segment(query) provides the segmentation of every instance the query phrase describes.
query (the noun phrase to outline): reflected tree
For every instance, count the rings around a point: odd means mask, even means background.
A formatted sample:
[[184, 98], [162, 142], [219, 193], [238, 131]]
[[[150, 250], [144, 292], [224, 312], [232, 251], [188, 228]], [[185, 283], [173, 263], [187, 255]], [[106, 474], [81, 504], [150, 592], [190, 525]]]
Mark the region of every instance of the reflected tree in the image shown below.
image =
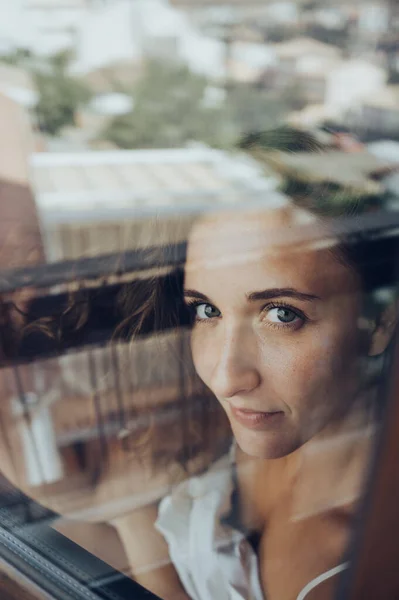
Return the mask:
[[81, 81], [71, 76], [68, 71], [70, 56], [69, 52], [61, 52], [49, 58], [45, 63], [33, 67], [33, 78], [39, 94], [39, 99], [35, 107], [35, 113], [40, 130], [50, 135], [55, 136], [59, 134], [63, 127], [75, 124], [75, 118], [78, 109], [89, 101], [91, 97], [91, 93], [88, 87]]

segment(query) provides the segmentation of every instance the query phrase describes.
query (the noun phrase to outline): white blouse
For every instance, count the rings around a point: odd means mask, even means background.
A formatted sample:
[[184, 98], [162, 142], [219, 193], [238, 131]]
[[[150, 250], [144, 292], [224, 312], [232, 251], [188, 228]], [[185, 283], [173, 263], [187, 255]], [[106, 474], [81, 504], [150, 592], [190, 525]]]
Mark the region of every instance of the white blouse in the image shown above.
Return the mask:
[[[264, 600], [259, 574], [257, 556], [244, 534], [221, 520], [231, 512], [232, 494], [235, 485], [233, 475], [234, 448], [231, 453], [222, 457], [204, 474], [185, 480], [174, 489], [172, 493], [161, 501], [155, 526], [168, 542], [170, 556], [185, 589], [192, 600]], [[348, 563], [343, 563], [312, 580], [298, 595], [297, 600], [305, 600], [309, 592], [326, 580], [347, 568]]]

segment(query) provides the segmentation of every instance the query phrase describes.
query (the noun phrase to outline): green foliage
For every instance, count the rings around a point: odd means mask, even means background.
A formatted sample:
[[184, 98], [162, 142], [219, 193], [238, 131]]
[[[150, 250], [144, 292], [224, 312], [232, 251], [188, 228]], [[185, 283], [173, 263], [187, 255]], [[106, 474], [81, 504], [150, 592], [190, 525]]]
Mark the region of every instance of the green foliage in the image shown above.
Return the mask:
[[62, 52], [48, 59], [47, 63], [39, 68], [37, 66], [33, 71], [33, 76], [39, 95], [39, 99], [35, 111], [40, 129], [49, 135], [56, 136], [63, 127], [74, 124], [77, 109], [90, 100], [91, 94], [86, 85], [68, 74], [68, 68], [70, 57], [67, 52]]
[[324, 217], [335, 217], [344, 215], [359, 214], [366, 213], [383, 207], [386, 200], [385, 194], [375, 196], [363, 195], [358, 191], [334, 184], [328, 181], [317, 183], [303, 181], [288, 175], [284, 177], [279, 191], [281, 191], [292, 199], [296, 205], [300, 206]]
[[388, 77], [388, 85], [398, 85], [399, 83], [399, 70], [393, 69], [393, 68], [389, 70]]
[[310, 133], [284, 125], [273, 129], [261, 131], [255, 131], [245, 136], [240, 140], [239, 147], [251, 153], [259, 160], [276, 170], [281, 179], [279, 189], [297, 205], [308, 209], [317, 214], [327, 217], [366, 213], [383, 207], [389, 199], [385, 192], [371, 193], [365, 188], [359, 187], [351, 187], [329, 179], [320, 177], [319, 171], [312, 173], [309, 168], [284, 166], [284, 162], [280, 162], [278, 152], [287, 153], [296, 153], [305, 152], [310, 157], [311, 153], [323, 153], [326, 148]]
[[287, 111], [287, 106], [282, 102], [280, 98], [261, 89], [252, 88], [247, 85], [234, 86], [230, 91], [227, 104], [228, 119], [229, 118], [235, 131], [237, 139], [244, 135], [254, 131], [263, 131], [274, 127], [281, 121], [283, 116]]
[[190, 72], [185, 66], [166, 66], [157, 62], [150, 62], [145, 74], [134, 91], [134, 108], [128, 114], [115, 117], [102, 133], [101, 138], [111, 142], [122, 148], [178, 147], [191, 140], [202, 141], [211, 145], [217, 145], [225, 135], [221, 108], [204, 107], [203, 100], [207, 83], [206, 79]]
[[335, 46], [341, 49], [347, 49], [351, 40], [350, 29], [349, 25], [346, 25], [339, 29], [328, 28], [317, 24], [312, 23], [305, 27], [304, 35], [308, 36], [321, 42]]
[[23, 48], [17, 48], [9, 53], [0, 56], [0, 61], [7, 64], [11, 65], [16, 66], [24, 65], [32, 56], [30, 50]]
[[293, 38], [295, 34], [295, 32], [292, 27], [283, 25], [273, 24], [272, 28], [269, 26], [265, 32], [264, 37], [266, 42], [271, 43], [278, 43], [287, 41]]
[[263, 90], [246, 85], [231, 85], [227, 91], [227, 97], [222, 106], [208, 106], [203, 102], [208, 83], [206, 78], [192, 73], [187, 67], [167, 65], [152, 61], [135, 90], [124, 90], [133, 95], [134, 107], [130, 113], [114, 118], [100, 135], [101, 139], [109, 141], [121, 148], [175, 147], [183, 145], [192, 140], [200, 141], [215, 147], [230, 148], [235, 146], [238, 139], [245, 133], [274, 126], [279, 123], [290, 108], [287, 102]]
[[292, 111], [296, 111], [301, 110], [309, 104], [304, 87], [304, 85], [298, 82], [293, 82], [286, 86], [282, 91], [279, 97], [279, 103], [287, 110]]
[[323, 147], [310, 132], [301, 131], [283, 124], [282, 126], [272, 129], [260, 131], [255, 131], [245, 136], [240, 140], [239, 147], [243, 149], [259, 148], [263, 150], [278, 150], [286, 152], [302, 152], [321, 151]]

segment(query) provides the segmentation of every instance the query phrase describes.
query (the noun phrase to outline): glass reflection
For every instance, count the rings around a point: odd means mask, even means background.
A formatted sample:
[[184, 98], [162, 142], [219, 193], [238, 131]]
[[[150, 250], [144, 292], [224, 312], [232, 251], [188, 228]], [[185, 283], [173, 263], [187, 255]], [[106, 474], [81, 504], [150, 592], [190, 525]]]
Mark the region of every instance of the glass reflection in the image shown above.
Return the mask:
[[[4, 125], [0, 149], [0, 239], [1, 348], [0, 467], [3, 478], [47, 510], [54, 528], [164, 598], [286, 600], [333, 596], [341, 572], [351, 563], [349, 548], [384, 413], [383, 397], [397, 317], [397, 230], [399, 139], [398, 10], [393, 2], [368, 3], [354, 8], [322, 2], [240, 3], [212, 9], [200, 2], [119, 1], [15, 4], [0, 30], [0, 111]], [[23, 527], [36, 520], [27, 509]]]

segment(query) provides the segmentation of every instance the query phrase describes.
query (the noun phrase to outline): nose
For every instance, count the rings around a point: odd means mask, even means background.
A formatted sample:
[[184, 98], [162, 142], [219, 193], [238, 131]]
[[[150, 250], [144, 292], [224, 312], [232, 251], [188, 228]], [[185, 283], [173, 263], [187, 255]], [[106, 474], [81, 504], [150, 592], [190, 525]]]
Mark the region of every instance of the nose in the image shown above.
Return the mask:
[[247, 394], [257, 388], [261, 381], [261, 377], [257, 363], [257, 349], [256, 336], [250, 331], [248, 327], [234, 328], [228, 327], [223, 334], [219, 348], [218, 357], [213, 370], [211, 380], [211, 389], [218, 398], [228, 399], [241, 394]]

